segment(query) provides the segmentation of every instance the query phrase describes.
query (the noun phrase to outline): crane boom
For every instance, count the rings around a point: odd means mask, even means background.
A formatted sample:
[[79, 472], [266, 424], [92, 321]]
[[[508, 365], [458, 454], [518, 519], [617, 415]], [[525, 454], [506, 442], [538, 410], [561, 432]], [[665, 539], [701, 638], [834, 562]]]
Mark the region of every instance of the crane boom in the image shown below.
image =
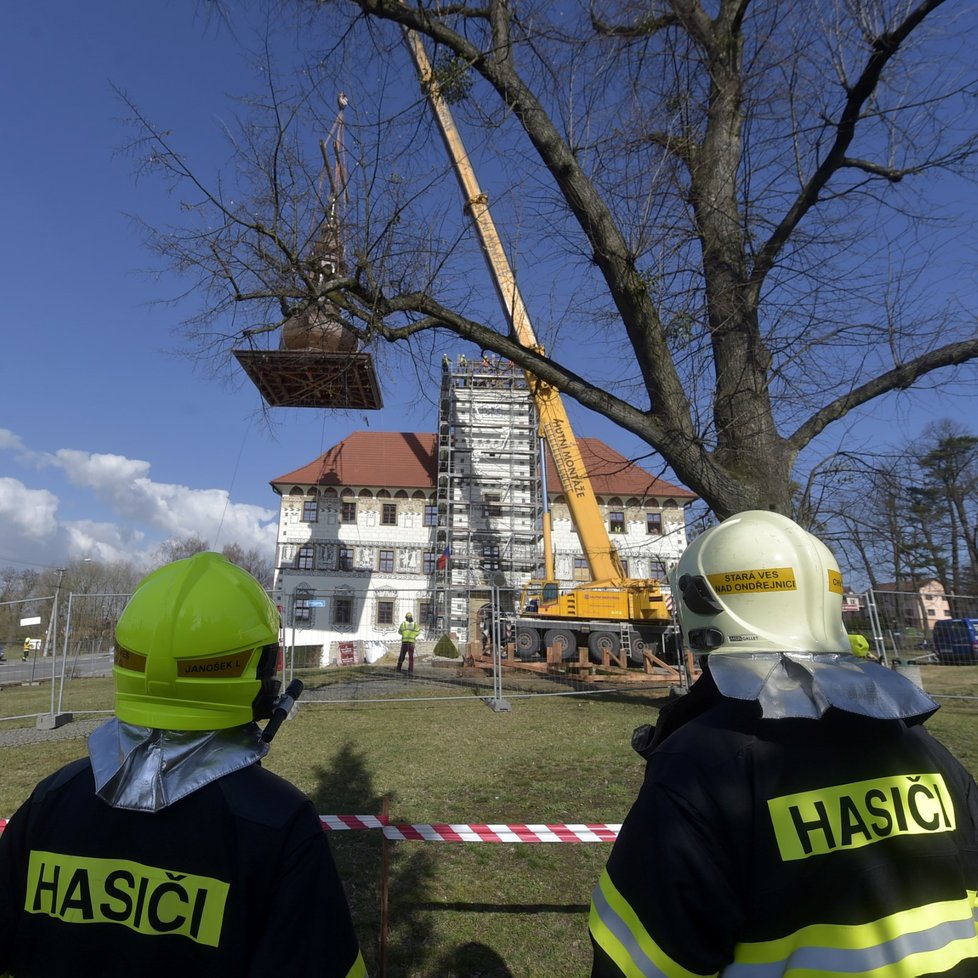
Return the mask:
[[[488, 198], [480, 187], [448, 105], [440, 95], [437, 82], [419, 36], [413, 31], [405, 30], [406, 41], [432, 108], [468, 211], [477, 233], [483, 254], [513, 334], [522, 346], [540, 353], [544, 351], [537, 339], [511, 267], [489, 210]], [[523, 370], [537, 409], [541, 434], [549, 447], [560, 477], [568, 507], [594, 583], [621, 582], [627, 575], [608, 534], [560, 393], [527, 370]], [[551, 545], [547, 526], [545, 545], [548, 578], [553, 576]]]

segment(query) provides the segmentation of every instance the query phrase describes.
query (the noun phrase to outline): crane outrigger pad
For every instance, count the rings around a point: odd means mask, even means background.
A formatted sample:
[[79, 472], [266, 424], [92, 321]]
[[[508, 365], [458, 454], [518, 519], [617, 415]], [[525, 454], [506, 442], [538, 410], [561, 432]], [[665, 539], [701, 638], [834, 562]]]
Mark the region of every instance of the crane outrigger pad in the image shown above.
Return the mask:
[[382, 399], [371, 354], [365, 353], [333, 353], [314, 350], [234, 350], [234, 355], [270, 407], [303, 407], [364, 410], [374, 410], [382, 407]]

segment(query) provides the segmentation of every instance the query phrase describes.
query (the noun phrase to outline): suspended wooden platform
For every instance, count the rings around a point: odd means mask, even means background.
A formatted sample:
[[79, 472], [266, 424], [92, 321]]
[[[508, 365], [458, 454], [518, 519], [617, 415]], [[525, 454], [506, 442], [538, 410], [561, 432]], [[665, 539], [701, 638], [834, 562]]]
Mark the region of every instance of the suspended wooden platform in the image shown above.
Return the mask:
[[344, 352], [338, 353], [312, 350], [234, 350], [234, 355], [258, 389], [266, 403], [272, 407], [304, 407], [361, 410], [375, 410], [382, 407], [382, 399], [371, 354], [365, 353]]

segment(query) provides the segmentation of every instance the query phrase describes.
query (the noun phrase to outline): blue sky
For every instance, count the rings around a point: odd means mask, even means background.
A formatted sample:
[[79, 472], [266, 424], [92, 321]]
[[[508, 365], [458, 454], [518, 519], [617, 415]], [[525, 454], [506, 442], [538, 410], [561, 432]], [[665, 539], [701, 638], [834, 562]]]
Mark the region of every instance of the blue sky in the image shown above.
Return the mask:
[[[99, 0], [90, 4], [48, 3], [15, 5], [6, 9], [0, 66], [6, 99], [0, 172], [5, 192], [2, 271], [5, 288], [0, 423], [0, 566], [58, 565], [74, 557], [144, 557], [167, 538], [196, 534], [218, 548], [231, 541], [272, 550], [278, 505], [268, 481], [303, 464], [353, 430], [366, 426], [363, 415], [279, 409], [272, 414], [273, 430], [262, 419], [260, 394], [237, 370], [224, 382], [179, 353], [179, 309], [158, 303], [180, 292], [181, 283], [148, 274], [154, 263], [129, 215], [163, 223], [174, 218], [175, 201], [152, 179], [135, 181], [133, 160], [121, 152], [129, 135], [114, 85], [125, 90], [150, 116], [175, 129], [176, 137], [203, 170], [226, 162], [219, 125], [233, 109], [228, 96], [251, 86], [250, 66], [230, 33], [207, 21], [194, 3], [136, 4], [122, 0]], [[384, 409], [365, 420], [376, 430], [435, 430], [428, 409], [417, 409], [417, 391], [401, 396], [387, 378]]]
[[[154, 179], [135, 180], [133, 161], [121, 151], [128, 137], [125, 109], [111, 86], [122, 87], [151, 118], [174, 130], [178, 142], [204, 174], [228, 162], [219, 128], [234, 109], [230, 97], [252, 86], [252, 68], [233, 35], [204, 16], [209, 5], [183, 0], [159, 5], [110, 0], [73, 4], [58, 2], [7, 5], [0, 49], [0, 71], [6, 96], [0, 162], [4, 199], [2, 271], [5, 300], [0, 398], [0, 566], [58, 566], [73, 558], [145, 560], [165, 538], [196, 534], [218, 549], [227, 543], [273, 548], [278, 506], [268, 480], [300, 466], [356, 429], [433, 431], [436, 423], [432, 392], [419, 394], [414, 378], [383, 367], [381, 375], [385, 408], [366, 417], [360, 414], [275, 409], [270, 430], [262, 416], [260, 395], [234, 364], [223, 381], [180, 354], [180, 307], [160, 304], [183, 287], [178, 281], [150, 274], [154, 261], [128, 214], [161, 225], [178, 218], [175, 202]], [[873, 408], [849, 437], [863, 443], [910, 432], [944, 415], [972, 411], [970, 400], [947, 401], [931, 395], [915, 402], [892, 399]], [[578, 434], [600, 436], [628, 455], [640, 456], [647, 448], [598, 419], [572, 407]]]

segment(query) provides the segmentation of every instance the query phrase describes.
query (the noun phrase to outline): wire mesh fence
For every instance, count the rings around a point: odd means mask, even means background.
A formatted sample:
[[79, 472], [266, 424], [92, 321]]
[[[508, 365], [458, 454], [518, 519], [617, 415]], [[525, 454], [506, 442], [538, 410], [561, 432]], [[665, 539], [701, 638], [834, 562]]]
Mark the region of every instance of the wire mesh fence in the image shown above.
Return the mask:
[[[367, 705], [424, 700], [496, 704], [531, 696], [592, 696], [624, 689], [664, 696], [687, 685], [692, 672], [686, 672], [681, 656], [663, 651], [662, 670], [646, 671], [639, 667], [603, 669], [600, 664], [577, 668], [543, 662], [524, 663], [504, 654], [497, 660], [471, 652], [481, 644], [456, 641], [441, 644], [441, 654], [436, 656], [437, 636], [424, 632], [417, 645], [414, 673], [396, 670], [399, 646], [395, 623], [404, 609], [388, 595], [365, 592], [355, 596], [356, 616], [340, 631], [313, 632], [295, 620], [291, 603], [284, 611], [279, 670], [284, 683], [298, 677], [305, 684], [304, 705]], [[0, 605], [0, 641], [6, 653], [0, 667], [0, 686], [25, 686], [29, 695], [0, 698], [0, 721], [45, 722], [60, 717], [110, 714], [113, 708], [112, 669], [115, 624], [128, 599], [128, 594], [70, 594], [58, 604], [56, 595]], [[913, 590], [877, 589], [846, 597], [845, 623], [848, 632], [865, 634], [879, 660], [890, 666], [939, 663], [933, 640], [933, 624], [944, 619], [978, 617], [978, 595], [950, 595], [925, 587]], [[404, 606], [416, 607], [424, 595], [409, 595]]]

